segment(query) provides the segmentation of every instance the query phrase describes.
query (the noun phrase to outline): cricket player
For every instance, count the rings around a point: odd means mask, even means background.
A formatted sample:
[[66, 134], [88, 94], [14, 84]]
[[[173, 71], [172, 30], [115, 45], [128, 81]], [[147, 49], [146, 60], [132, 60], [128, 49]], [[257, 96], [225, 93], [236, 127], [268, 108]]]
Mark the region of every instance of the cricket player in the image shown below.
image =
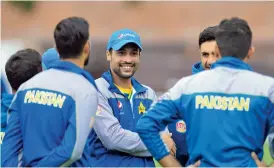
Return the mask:
[[7, 77], [8, 81], [10, 84], [12, 88], [12, 94], [11, 94], [7, 92], [2, 93], [1, 104], [1, 143], [2, 145], [2, 140], [5, 134], [7, 123], [8, 109], [16, 92], [21, 84], [25, 82], [37, 74], [42, 71], [41, 60], [41, 55], [36, 51], [32, 49], [22, 49], [24, 50], [20, 50], [11, 56], [8, 60], [5, 65], [5, 70]]
[[[151, 88], [140, 83], [133, 77], [139, 66], [142, 47], [140, 36], [135, 32], [129, 29], [121, 29], [113, 33], [108, 41], [106, 55], [110, 65], [110, 69], [102, 75], [103, 76], [95, 81], [101, 94], [99, 94], [99, 107], [97, 112], [93, 130], [90, 135], [87, 143], [89, 148], [85, 153], [79, 164], [74, 165], [76, 166], [105, 167], [154, 167], [154, 162], [152, 157], [136, 132], [136, 124], [139, 119], [156, 99], [157, 99], [155, 93]], [[173, 149], [175, 152], [174, 143], [170, 136], [163, 133], [162, 138], [163, 136], [169, 149]]]
[[[18, 166], [13, 164], [21, 160], [23, 162], [18, 164], [27, 167], [46, 167], [69, 166], [75, 161], [81, 158], [84, 147], [94, 121], [94, 117], [98, 104], [98, 98], [96, 86], [93, 77], [87, 72], [82, 69], [88, 62], [90, 52], [89, 35], [89, 24], [85, 19], [78, 17], [70, 17], [60, 21], [57, 25], [54, 31], [54, 36], [56, 47], [61, 59], [50, 66], [48, 70], [40, 73], [23, 84], [19, 88], [10, 108], [11, 115], [8, 122], [8, 126], [6, 135], [4, 139], [2, 151], [2, 166]], [[18, 141], [11, 136], [16, 133], [22, 136]], [[18, 155], [22, 149], [22, 158]]]
[[201, 32], [199, 36], [199, 49], [201, 61], [193, 65], [192, 69], [192, 73], [195, 74], [204, 70], [208, 70], [211, 68], [212, 64], [216, 62], [219, 58], [219, 57], [220, 56], [215, 53], [216, 47], [215, 33], [217, 29], [217, 26], [211, 26], [213, 27], [208, 27]]
[[251, 156], [253, 150], [261, 161], [263, 154], [263, 146], [267, 133], [274, 124], [274, 79], [270, 77], [253, 72], [251, 68], [247, 63], [254, 51], [252, 44], [252, 33], [248, 24], [245, 20], [239, 18], [223, 19], [217, 29], [216, 36], [217, 50], [222, 58], [212, 65], [211, 70], [201, 72], [197, 74], [183, 78], [178, 82], [166, 93], [162, 96], [160, 101], [147, 112], [138, 122], [136, 129], [145, 144], [154, 157], [164, 166], [176, 167], [180, 165], [168, 151], [159, 136], [158, 132], [168, 124], [179, 118], [185, 120], [187, 132], [186, 135], [189, 158], [188, 164], [192, 164], [198, 160], [201, 162], [200, 166], [210, 167], [214, 166], [253, 167], [257, 165]]
[[[217, 29], [217, 26], [212, 26], [214, 27], [209, 27], [205, 29], [200, 33], [198, 42], [201, 61], [193, 65], [192, 70], [192, 74], [194, 74], [210, 69], [212, 64], [216, 62], [219, 58], [219, 55], [215, 54], [216, 46], [215, 33]], [[172, 138], [174, 141], [176, 145], [177, 150], [176, 153], [176, 158], [180, 163], [181, 165], [185, 166], [186, 162], [187, 162], [188, 158], [186, 143], [186, 132], [187, 130], [185, 126], [185, 121], [180, 119], [173, 122], [174, 123], [168, 125], [168, 129], [172, 134]]]

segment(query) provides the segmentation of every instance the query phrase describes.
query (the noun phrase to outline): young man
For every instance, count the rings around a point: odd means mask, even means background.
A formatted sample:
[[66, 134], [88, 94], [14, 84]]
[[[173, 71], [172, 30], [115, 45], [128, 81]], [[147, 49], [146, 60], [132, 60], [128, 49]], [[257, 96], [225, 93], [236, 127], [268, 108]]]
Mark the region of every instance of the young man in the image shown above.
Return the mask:
[[[213, 27], [209, 27], [205, 29], [200, 33], [199, 38], [199, 49], [201, 60], [201, 61], [193, 65], [192, 70], [192, 74], [194, 74], [210, 69], [211, 65], [216, 62], [219, 58], [219, 57], [215, 52], [216, 48], [216, 44], [215, 35], [217, 29], [217, 25]], [[176, 145], [177, 150], [176, 153], [176, 158], [180, 163], [181, 165], [185, 166], [187, 162], [188, 158], [188, 156], [186, 144], [186, 134], [187, 130], [185, 126], [185, 121], [180, 119], [168, 125], [168, 130], [172, 133], [172, 137]]]
[[216, 62], [219, 58], [219, 54], [218, 56], [215, 52], [216, 46], [215, 34], [217, 29], [217, 26], [212, 26], [214, 27], [209, 27], [205, 29], [200, 33], [199, 38], [199, 49], [201, 61], [193, 65], [192, 69], [192, 73], [195, 74], [204, 70], [208, 70], [211, 68], [212, 64]]
[[137, 131], [153, 156], [160, 161], [163, 166], [169, 166], [176, 167], [180, 165], [168, 152], [158, 134], [159, 130], [163, 128], [169, 123], [179, 118], [184, 119], [187, 129], [187, 146], [190, 157], [188, 164], [201, 160], [201, 166], [211, 167], [212, 166], [243, 166], [247, 167], [257, 166], [251, 155], [251, 151], [255, 151], [261, 161], [263, 153], [262, 148], [269, 129], [274, 126], [274, 79], [251, 71], [251, 67], [246, 63], [253, 54], [254, 49], [251, 45], [252, 39], [252, 33], [246, 21], [238, 18], [224, 19], [218, 27], [216, 34], [216, 42], [222, 58], [213, 65], [211, 70], [205, 71], [192, 76], [183, 78], [172, 88], [167, 93], [163, 95], [161, 100], [146, 113], [139, 121], [137, 125]]
[[[110, 70], [104, 73], [101, 78], [97, 79], [96, 82], [98, 89], [101, 93], [99, 96], [99, 107], [96, 115], [96, 119], [94, 125], [94, 130], [92, 131], [88, 142], [89, 148], [85, 154], [87, 154], [82, 161], [81, 165], [93, 167], [154, 167], [154, 162], [152, 157], [136, 132], [136, 124], [139, 119], [156, 99], [155, 92], [147, 86], [140, 84], [133, 76], [138, 69], [140, 62], [140, 54], [142, 50], [142, 47], [139, 35], [134, 31], [127, 29], [123, 29], [117, 31], [112, 34], [108, 42], [106, 54], [108, 60], [110, 64]], [[175, 149], [173, 142], [169, 135], [163, 134], [166, 143], [169, 148], [174, 148], [173, 153]], [[89, 165], [85, 165], [87, 161]], [[79, 165], [74, 166], [80, 166], [80, 162]]]
[[42, 71], [41, 60], [41, 55], [36, 51], [32, 49], [24, 49], [17, 52], [10, 57], [6, 63], [5, 67], [5, 71], [7, 76], [8, 81], [10, 84], [12, 88], [12, 94], [10, 94], [6, 92], [2, 93], [1, 97], [1, 143], [2, 145], [2, 140], [5, 134], [7, 123], [8, 109], [16, 92], [21, 84], [25, 82], [37, 74]]
[[[92, 76], [87, 72], [82, 69], [88, 62], [90, 52], [89, 35], [89, 24], [85, 19], [78, 17], [69, 17], [59, 22], [54, 31], [54, 37], [57, 49], [61, 60], [51, 65], [48, 70], [40, 73], [22, 85], [18, 90], [10, 109], [11, 114], [6, 135], [4, 139], [2, 151], [2, 166], [17, 166], [13, 165], [20, 160], [22, 161], [22, 166], [29, 167], [35, 166], [40, 167], [46, 167], [69, 166], [75, 161], [80, 159], [89, 133], [93, 124], [95, 114], [98, 104], [98, 98], [96, 86]], [[18, 154], [23, 147], [23, 159], [18, 159]], [[13, 134], [21, 135], [21, 139], [13, 139]]]

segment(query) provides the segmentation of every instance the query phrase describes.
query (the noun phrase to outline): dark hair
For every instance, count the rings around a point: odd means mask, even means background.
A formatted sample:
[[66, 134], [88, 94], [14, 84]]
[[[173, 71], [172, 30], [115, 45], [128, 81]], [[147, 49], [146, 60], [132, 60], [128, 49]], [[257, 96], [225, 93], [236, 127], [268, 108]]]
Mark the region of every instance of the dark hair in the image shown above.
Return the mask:
[[42, 71], [41, 59], [41, 55], [35, 50], [31, 49], [24, 49], [18, 51], [9, 58], [5, 66], [5, 70], [6, 72], [7, 78], [12, 88], [12, 89], [17, 90], [21, 84], [25, 82], [37, 74]]
[[216, 35], [216, 41], [220, 51], [220, 53], [222, 57], [226, 56], [230, 56], [235, 57], [240, 59], [244, 59], [246, 57], [251, 46], [252, 38], [252, 32], [248, 24], [245, 20], [235, 17], [234, 17], [230, 19], [225, 19], [221, 21], [217, 30]]
[[215, 35], [217, 28], [217, 26], [213, 26], [209, 27], [205, 29], [200, 33], [199, 38], [199, 47], [205, 42], [211, 41], [215, 40]]
[[54, 37], [56, 45], [56, 47], [60, 56], [60, 58], [77, 58], [81, 53], [85, 45], [89, 38], [89, 25], [87, 21], [83, 18], [79, 17], [70, 17], [60, 21], [57, 25], [54, 31]]

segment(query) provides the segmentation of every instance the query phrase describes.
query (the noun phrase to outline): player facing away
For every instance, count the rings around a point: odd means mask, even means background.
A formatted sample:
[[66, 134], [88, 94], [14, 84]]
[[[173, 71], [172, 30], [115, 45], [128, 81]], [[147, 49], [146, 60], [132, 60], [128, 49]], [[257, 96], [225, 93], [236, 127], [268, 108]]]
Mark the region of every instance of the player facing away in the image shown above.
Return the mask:
[[[141, 140], [139, 136], [136, 132], [136, 124], [139, 119], [156, 99], [157, 99], [155, 93], [151, 88], [140, 83], [133, 77], [134, 74], [138, 69], [140, 62], [142, 47], [140, 36], [135, 32], [129, 29], [121, 29], [113, 33], [108, 41], [106, 55], [110, 65], [109, 71], [105, 72], [100, 78], [95, 81], [101, 94], [99, 96], [99, 107], [96, 116], [94, 127], [89, 137], [87, 144], [89, 147], [84, 153], [85, 156], [74, 166], [107, 167], [154, 167], [154, 163], [153, 158], [146, 147]], [[169, 148], [174, 148], [175, 151], [174, 143], [168, 134], [163, 133], [162, 137]]]
[[[89, 35], [89, 24], [85, 19], [78, 17], [70, 17], [60, 21], [53, 32], [57, 50], [61, 60], [51, 65], [48, 70], [41, 72], [22, 85], [18, 90], [10, 109], [11, 115], [8, 124], [7, 132], [3, 143], [4, 149], [2, 149], [2, 166], [18, 166], [14, 163], [21, 161], [20, 165], [27, 167], [37, 166], [38, 167], [46, 167], [69, 166], [75, 161], [81, 158], [88, 134], [90, 133], [98, 104], [98, 98], [96, 86], [93, 77], [87, 72], [82, 69], [88, 62], [90, 52]], [[21, 134], [21, 139], [13, 139], [13, 133]], [[22, 148], [22, 158], [20, 159], [18, 155]]]
[[263, 144], [270, 128], [274, 126], [274, 79], [270, 77], [253, 72], [251, 68], [247, 63], [255, 50], [252, 46], [252, 33], [248, 24], [245, 20], [239, 18], [223, 19], [219, 25], [216, 34], [217, 50], [222, 58], [212, 65], [211, 70], [201, 72], [197, 74], [183, 78], [178, 82], [166, 93], [162, 96], [160, 101], [154, 106], [138, 121], [137, 130], [141, 138], [155, 158], [158, 159], [163, 166], [171, 166], [175, 167], [180, 165], [169, 153], [157, 133], [168, 124], [179, 118], [186, 122], [187, 134], [187, 145], [189, 156], [188, 164], [194, 163], [198, 160], [202, 161], [200, 166], [212, 167], [210, 166], [239, 166], [252, 167], [257, 165], [251, 156], [251, 152], [255, 151], [261, 161], [263, 153]]
[[2, 143], [2, 138], [4, 137], [7, 125], [8, 111], [9, 108], [13, 98], [16, 92], [20, 86], [22, 84], [37, 74], [42, 71], [41, 59], [41, 55], [36, 51], [32, 49], [24, 49], [18, 51], [11, 56], [8, 60], [5, 65], [5, 70], [8, 81], [11, 86], [12, 90], [11, 94], [7, 92], [3, 92], [1, 96], [1, 145]]
[[[205, 29], [200, 33], [198, 42], [201, 61], [193, 65], [192, 70], [192, 74], [195, 74], [211, 68], [212, 64], [216, 62], [219, 58], [219, 55], [216, 54], [216, 46], [215, 33], [217, 29], [217, 25], [212, 27], [208, 27]], [[185, 121], [181, 119], [180, 119], [168, 125], [168, 129], [172, 134], [172, 138], [174, 141], [176, 145], [177, 150], [176, 151], [176, 158], [180, 163], [183, 166], [185, 166], [187, 162], [188, 158], [187, 149], [186, 138], [186, 134], [187, 130], [185, 126]]]

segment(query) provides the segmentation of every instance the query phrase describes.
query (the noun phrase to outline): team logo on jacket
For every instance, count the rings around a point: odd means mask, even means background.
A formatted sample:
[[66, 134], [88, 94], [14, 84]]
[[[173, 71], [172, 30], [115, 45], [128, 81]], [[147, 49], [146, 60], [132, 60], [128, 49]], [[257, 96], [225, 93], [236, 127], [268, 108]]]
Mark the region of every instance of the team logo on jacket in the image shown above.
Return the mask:
[[181, 133], [185, 133], [186, 131], [186, 125], [184, 121], [183, 120], [179, 120], [176, 124], [176, 130]]
[[117, 104], [120, 111], [123, 107], [123, 106], [121, 102], [119, 101], [118, 100], [118, 104]]
[[140, 104], [138, 108], [139, 114], [143, 113], [144, 114], [146, 110], [146, 109], [142, 102], [140, 102]]
[[123, 115], [124, 114], [123, 109], [123, 105], [120, 100], [119, 102], [118, 100], [117, 107], [118, 105], [118, 110], [121, 112], [118, 114]]

